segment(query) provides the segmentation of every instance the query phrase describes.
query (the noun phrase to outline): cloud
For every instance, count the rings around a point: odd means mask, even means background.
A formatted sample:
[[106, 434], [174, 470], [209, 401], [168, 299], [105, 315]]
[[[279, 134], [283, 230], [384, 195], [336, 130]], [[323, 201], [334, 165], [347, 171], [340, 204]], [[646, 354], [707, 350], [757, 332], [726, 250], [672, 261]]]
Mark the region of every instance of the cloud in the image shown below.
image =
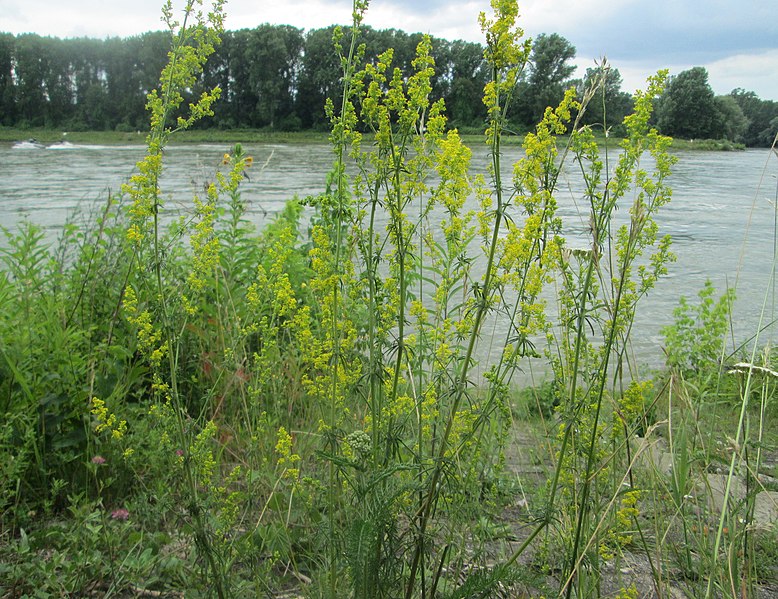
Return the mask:
[[[774, 74], [778, 73], [778, 49], [757, 53], [749, 53], [739, 54], [708, 62], [695, 62], [691, 61], [664, 63], [652, 59], [624, 60], [609, 60], [612, 66], [619, 69], [623, 82], [622, 89], [631, 93], [638, 89], [645, 89], [647, 77], [654, 74], [661, 68], [667, 68], [672, 76], [676, 75], [695, 66], [703, 66], [708, 72], [710, 86], [717, 95], [726, 95], [736, 88], [742, 88], [755, 92], [761, 99], [778, 99], [778, 78]], [[579, 57], [577, 76], [581, 77], [587, 67], [593, 66], [594, 60]]]
[[[719, 94], [721, 89], [726, 93], [737, 87], [744, 87], [749, 91], [753, 91], [762, 98], [769, 98], [778, 99], [778, 48], [758, 54], [740, 54], [719, 60], [708, 65], [709, 79], [712, 86]], [[751, 87], [746, 84], [747, 80]]]
[[742, 0], [735, 2], [728, 0], [653, 0], [649, 3], [632, 0], [589, 0], [585, 2], [556, 1], [550, 17], [543, 9], [547, 3], [540, 0], [530, 0], [527, 17], [528, 29], [536, 29], [535, 21], [568, 38], [585, 55], [606, 54], [614, 58], [632, 59], [647, 57], [668, 63], [681, 60], [695, 62], [717, 60], [733, 53], [748, 53], [774, 48], [778, 37], [778, 28], [771, 0]]
[[483, 38], [478, 23], [478, 14], [488, 8], [488, 3], [484, 0], [468, 0], [454, 3], [438, 0], [431, 2], [422, 3], [405, 0], [400, 0], [393, 2], [377, 2], [370, 6], [365, 23], [377, 28], [394, 28], [401, 29], [409, 33], [415, 32], [428, 33], [437, 37], [450, 40], [459, 39], [481, 42]]
[[225, 25], [228, 29], [252, 28], [264, 23], [283, 24], [289, 24], [299, 28], [308, 29], [322, 28], [335, 24], [347, 24], [351, 22], [352, 4], [350, 0], [286, 0], [279, 2], [232, 2], [227, 4], [227, 17]]
[[[135, 0], [131, 3], [105, 2], [101, 0], [80, 0], [72, 2], [53, 2], [49, 0], [28, 0], [23, 3], [2, 2], [0, 10], [4, 15], [0, 30], [21, 33], [29, 32], [60, 37], [79, 37], [83, 36], [101, 38], [112, 36], [128, 36], [162, 28], [161, 15], [161, 3], [157, 0]], [[6, 3], [11, 9], [6, 13]]]

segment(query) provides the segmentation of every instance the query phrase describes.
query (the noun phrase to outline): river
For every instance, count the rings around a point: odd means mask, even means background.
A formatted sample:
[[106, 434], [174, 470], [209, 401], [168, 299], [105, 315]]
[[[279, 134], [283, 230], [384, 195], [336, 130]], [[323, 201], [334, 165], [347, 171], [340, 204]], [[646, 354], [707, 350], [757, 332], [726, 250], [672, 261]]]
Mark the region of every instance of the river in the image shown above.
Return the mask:
[[[672, 311], [681, 295], [693, 298], [708, 278], [720, 290], [738, 284], [733, 323], [735, 340], [743, 341], [757, 330], [763, 303], [767, 308], [763, 322], [769, 322], [777, 312], [770, 281], [776, 250], [776, 210], [778, 158], [768, 150], [750, 150], [743, 152], [680, 152], [672, 175], [673, 201], [664, 209], [659, 219], [661, 234], [670, 233], [678, 260], [643, 304], [633, 338], [638, 361], [655, 367], [662, 363], [660, 328], [672, 321]], [[14, 149], [11, 144], [0, 144], [0, 224], [13, 232], [23, 217], [45, 227], [52, 241], [73, 210], [102, 202], [108, 192], [117, 192], [132, 173], [145, 148], [141, 146], [64, 146], [54, 149]], [[258, 144], [243, 146], [256, 160], [243, 187], [243, 198], [249, 202], [249, 217], [260, 226], [292, 196], [303, 197], [321, 192], [334, 155], [325, 144]], [[162, 185], [168, 206], [189, 206], [193, 191], [202, 189], [203, 182], [211, 179], [229, 145], [173, 145], [166, 150], [166, 165]], [[585, 218], [580, 216], [575, 193], [581, 184], [573, 177], [563, 178], [559, 200], [560, 213], [575, 239], [575, 229], [581, 230]], [[487, 157], [484, 148], [474, 149], [474, 168], [482, 169]], [[518, 158], [521, 149], [510, 147], [506, 150], [506, 164]], [[770, 330], [761, 337], [766, 343], [771, 337]]]

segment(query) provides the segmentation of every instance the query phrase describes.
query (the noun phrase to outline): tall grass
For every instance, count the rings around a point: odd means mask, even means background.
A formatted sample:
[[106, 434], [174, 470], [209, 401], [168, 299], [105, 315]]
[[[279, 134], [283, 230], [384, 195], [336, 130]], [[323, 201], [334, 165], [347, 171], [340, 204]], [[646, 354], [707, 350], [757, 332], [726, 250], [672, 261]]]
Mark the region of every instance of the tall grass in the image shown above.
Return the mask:
[[[524, 156], [512, 166], [504, 164], [507, 116], [529, 55], [513, 1], [493, 1], [494, 16], [480, 18], [492, 77], [484, 92], [489, 167], [478, 174], [458, 133], [447, 128], [444, 105], [430, 98], [434, 69], [429, 38], [422, 39], [407, 80], [393, 67], [392, 49], [373, 57], [355, 43], [368, 3], [355, 2], [352, 27], [334, 32], [343, 71], [343, 99], [326, 107], [332, 126], [333, 169], [322, 195], [291, 203], [258, 233], [247, 221], [240, 185], [253, 160], [237, 144], [184, 217], [163, 228], [165, 191], [158, 187], [169, 137], [208, 116], [218, 88], [187, 104], [184, 99], [217, 41], [224, 13], [219, 2], [207, 14], [199, 2], [188, 1], [181, 24], [164, 8], [171, 35], [170, 62], [148, 102], [152, 121], [147, 153], [122, 195], [110, 198], [90, 226], [66, 225], [58, 248], [47, 248], [40, 230], [28, 225], [8, 237], [0, 277], [0, 404], [7, 423], [0, 436], [3, 564], [1, 588], [8, 593], [156, 592], [180, 588], [221, 597], [276, 594], [292, 587], [312, 597], [469, 597], [542, 593], [568, 597], [637, 596], [637, 584], [650, 584], [659, 596], [753, 595], [770, 567], [770, 538], [753, 527], [771, 437], [766, 424], [773, 404], [771, 353], [725, 373], [719, 367], [731, 297], [714, 302], [712, 287], [701, 291], [699, 306], [683, 302], [666, 334], [669, 371], [650, 380], [627, 358], [634, 314], [672, 261], [669, 237], [660, 237], [655, 215], [670, 198], [668, 141], [649, 126], [653, 100], [661, 93], [665, 74], [653, 76], [624, 124], [629, 134], [614, 157], [577, 120], [600, 91], [598, 82], [579, 99], [570, 91], [523, 140]], [[505, 450], [515, 435], [548, 426], [547, 479], [522, 499], [521, 523], [503, 516], [517, 494]], [[529, 359], [549, 363], [545, 401], [555, 420], [518, 423], [513, 378]], [[588, 237], [571, 248], [557, 212], [560, 176], [568, 168], [581, 172]], [[718, 447], [705, 422], [713, 413], [732, 414], [733, 397], [739, 401], [728, 445]], [[719, 482], [708, 475], [718, 459], [727, 473], [722, 505], [707, 505]], [[631, 559], [646, 559], [649, 576], [612, 574]], [[487, 322], [506, 322], [504, 339], [487, 339]], [[479, 346], [501, 344], [496, 360], [488, 362]], [[668, 471], [653, 449], [667, 442]]]

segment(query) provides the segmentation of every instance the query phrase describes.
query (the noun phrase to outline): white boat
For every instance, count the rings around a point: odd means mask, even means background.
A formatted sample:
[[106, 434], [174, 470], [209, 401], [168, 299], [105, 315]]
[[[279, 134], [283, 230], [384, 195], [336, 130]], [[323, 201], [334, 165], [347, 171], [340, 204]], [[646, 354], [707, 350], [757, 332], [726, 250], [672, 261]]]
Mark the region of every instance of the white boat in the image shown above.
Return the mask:
[[75, 148], [75, 145], [67, 141], [60, 141], [52, 144], [47, 147], [47, 149], [54, 150], [59, 150]]
[[14, 143], [12, 147], [14, 149], [35, 149], [37, 150], [46, 148], [46, 146], [38, 141], [34, 138], [31, 138], [27, 140]]

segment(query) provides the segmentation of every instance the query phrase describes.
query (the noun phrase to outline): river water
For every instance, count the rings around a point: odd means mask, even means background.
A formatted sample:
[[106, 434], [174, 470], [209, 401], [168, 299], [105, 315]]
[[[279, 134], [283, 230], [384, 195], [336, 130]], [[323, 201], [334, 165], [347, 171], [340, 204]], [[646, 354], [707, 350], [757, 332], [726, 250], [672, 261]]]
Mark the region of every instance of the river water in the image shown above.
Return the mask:
[[[659, 217], [660, 233], [673, 236], [673, 250], [679, 258], [642, 306], [633, 337], [636, 356], [641, 363], [657, 367], [662, 361], [660, 328], [672, 322], [672, 311], [681, 295], [693, 298], [708, 278], [720, 290], [737, 285], [737, 300], [733, 318], [734, 336], [739, 343], [757, 331], [763, 306], [766, 302], [765, 324], [778, 314], [771, 281], [776, 243], [776, 210], [778, 157], [767, 150], [750, 150], [743, 152], [680, 152], [672, 176], [673, 199]], [[0, 224], [13, 232], [23, 217], [44, 227], [52, 239], [74, 209], [102, 203], [109, 192], [117, 192], [143, 156], [143, 146], [64, 146], [46, 149], [19, 149], [0, 143]], [[243, 186], [243, 199], [249, 202], [249, 217], [259, 226], [294, 196], [303, 197], [322, 192], [334, 155], [326, 144], [243, 145], [256, 162]], [[201, 191], [203, 182], [211, 179], [229, 145], [173, 145], [166, 150], [166, 168], [161, 186], [169, 207], [190, 206], [193, 191]], [[563, 178], [558, 198], [560, 215], [571, 232], [570, 243], [575, 246], [576, 231], [584, 230], [586, 217], [581, 215], [580, 182], [573, 175]], [[473, 168], [482, 170], [487, 158], [484, 148], [475, 148]], [[520, 148], [507, 148], [505, 158], [506, 165], [520, 157]], [[772, 338], [769, 330], [761, 334], [764, 343]]]

